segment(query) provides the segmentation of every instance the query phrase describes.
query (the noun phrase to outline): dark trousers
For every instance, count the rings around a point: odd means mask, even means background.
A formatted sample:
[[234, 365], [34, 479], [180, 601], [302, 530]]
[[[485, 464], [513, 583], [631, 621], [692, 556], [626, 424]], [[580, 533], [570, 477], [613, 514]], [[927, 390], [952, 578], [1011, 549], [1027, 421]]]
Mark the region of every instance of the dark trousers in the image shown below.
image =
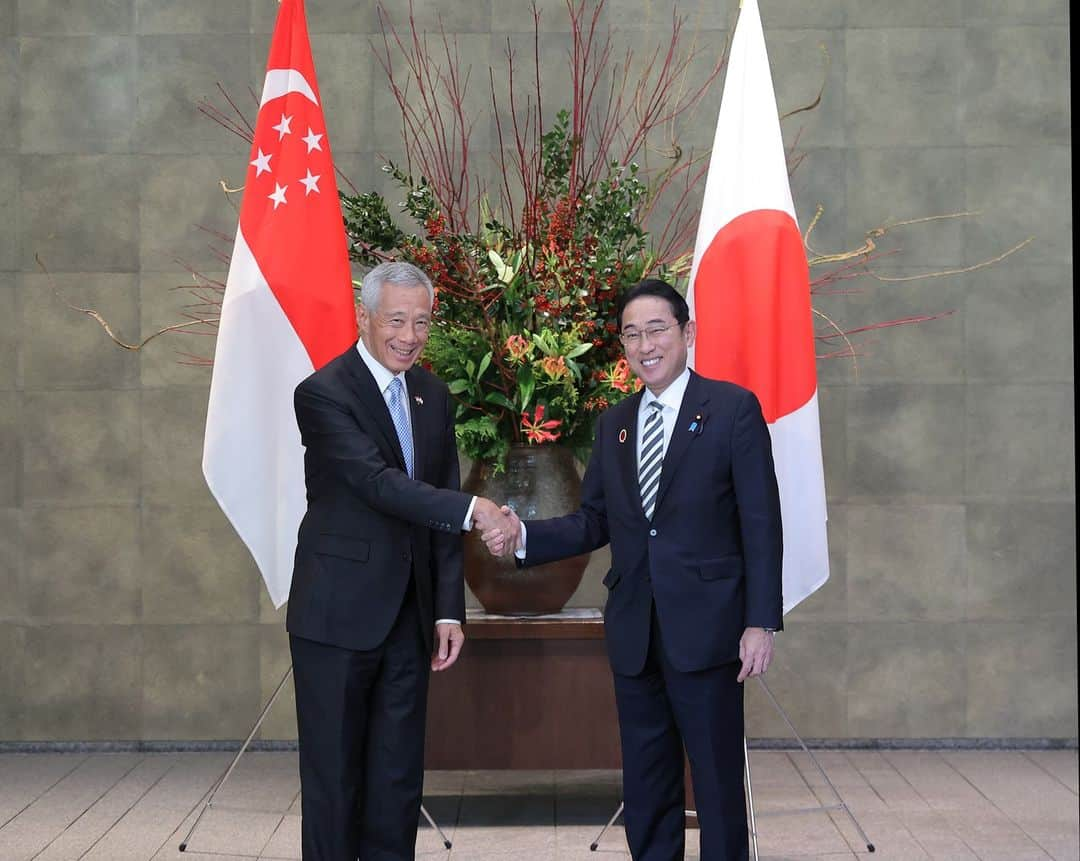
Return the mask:
[[655, 609], [652, 618], [648, 656], [643, 672], [636, 676], [614, 675], [622, 750], [626, 833], [633, 861], [680, 861], [684, 858], [685, 836], [684, 746], [690, 761], [696, 810], [700, 827], [701, 861], [747, 861], [749, 851], [743, 773], [743, 686], [737, 682], [738, 662], [694, 673], [682, 673], [673, 667], [665, 654]]
[[409, 589], [403, 606], [386, 641], [371, 651], [354, 651], [290, 636], [298, 722], [302, 810], [302, 852], [304, 861], [405, 861], [414, 857], [422, 789], [426, 703], [430, 660], [423, 644], [413, 590]]

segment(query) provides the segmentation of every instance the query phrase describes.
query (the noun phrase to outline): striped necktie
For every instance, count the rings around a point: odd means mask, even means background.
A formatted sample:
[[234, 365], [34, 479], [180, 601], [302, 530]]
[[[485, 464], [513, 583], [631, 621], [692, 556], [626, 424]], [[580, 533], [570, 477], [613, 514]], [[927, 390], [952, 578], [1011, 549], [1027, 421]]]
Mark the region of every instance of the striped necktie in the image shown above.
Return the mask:
[[403, 394], [403, 384], [400, 378], [395, 376], [389, 386], [389, 409], [397, 434], [404, 458], [408, 475], [413, 478], [414, 462], [413, 442], [411, 428]]
[[639, 470], [639, 485], [643, 511], [647, 519], [651, 520], [653, 516], [661, 473], [664, 449], [663, 444], [664, 437], [662, 415], [663, 406], [658, 400], [652, 400], [649, 405], [651, 411], [646, 420], [644, 428]]

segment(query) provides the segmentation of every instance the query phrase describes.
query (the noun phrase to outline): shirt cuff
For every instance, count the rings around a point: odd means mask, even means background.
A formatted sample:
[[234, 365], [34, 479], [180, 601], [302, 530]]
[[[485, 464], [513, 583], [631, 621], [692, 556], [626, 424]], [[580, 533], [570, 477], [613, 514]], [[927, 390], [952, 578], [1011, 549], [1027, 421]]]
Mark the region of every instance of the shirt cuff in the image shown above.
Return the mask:
[[477, 501], [477, 497], [473, 496], [466, 513], [464, 522], [461, 530], [466, 532], [471, 531], [473, 524], [472, 520], [474, 508]]
[[435, 623], [436, 625], [441, 624], [455, 624], [460, 626], [461, 624], [460, 620], [446, 618], [448, 619], [437, 619]]
[[521, 521], [520, 526], [520, 539], [518, 547], [515, 551], [515, 558], [523, 561], [526, 557], [526, 551], [527, 531], [524, 521]]

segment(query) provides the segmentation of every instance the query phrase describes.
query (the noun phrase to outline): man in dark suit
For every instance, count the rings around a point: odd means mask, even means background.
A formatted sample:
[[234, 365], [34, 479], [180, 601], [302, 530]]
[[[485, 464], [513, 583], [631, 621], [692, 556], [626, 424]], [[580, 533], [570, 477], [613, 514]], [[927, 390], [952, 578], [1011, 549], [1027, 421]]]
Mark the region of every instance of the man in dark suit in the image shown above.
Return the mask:
[[426, 342], [431, 324], [433, 292], [429, 278], [410, 264], [390, 263], [375, 267], [364, 279], [358, 311], [360, 341], [300, 384], [295, 392], [295, 409], [305, 451], [305, 473], [308, 508], [300, 527], [287, 614], [296, 693], [302, 799], [302, 843], [304, 861], [386, 861], [413, 858], [421, 798], [428, 670], [441, 671], [455, 663], [463, 643], [464, 592], [460, 533], [472, 524], [492, 532], [511, 524], [492, 502], [460, 493], [453, 406], [445, 383], [415, 364]]
[[[646, 388], [604, 413], [597, 423], [593, 450], [583, 481], [581, 507], [569, 516], [525, 523], [519, 531], [517, 554], [525, 565], [537, 565], [611, 544], [612, 566], [603, 581], [609, 591], [604, 615], [607, 645], [614, 678], [622, 748], [626, 832], [634, 861], [669, 861], [684, 858], [684, 747], [690, 761], [703, 861], [741, 861], [749, 856], [743, 777], [743, 680], [764, 672], [772, 658], [774, 632], [781, 628], [781, 516], [768, 429], [754, 393], [733, 384], [704, 378], [687, 369], [687, 356], [696, 334], [685, 300], [664, 281], [648, 280], [632, 287], [620, 302], [618, 323], [628, 362]], [[492, 552], [508, 551], [500, 532], [484, 535]]]

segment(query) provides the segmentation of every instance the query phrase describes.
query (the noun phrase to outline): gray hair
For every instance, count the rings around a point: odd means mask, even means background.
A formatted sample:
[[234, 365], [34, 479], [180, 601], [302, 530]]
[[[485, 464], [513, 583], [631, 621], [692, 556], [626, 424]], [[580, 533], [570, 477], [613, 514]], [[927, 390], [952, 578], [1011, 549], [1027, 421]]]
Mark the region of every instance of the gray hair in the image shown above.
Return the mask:
[[424, 287], [428, 292], [430, 301], [434, 303], [434, 288], [428, 276], [419, 268], [409, 263], [395, 261], [381, 263], [370, 270], [363, 278], [360, 294], [360, 301], [369, 312], [378, 310], [383, 284], [390, 284], [406, 287]]

